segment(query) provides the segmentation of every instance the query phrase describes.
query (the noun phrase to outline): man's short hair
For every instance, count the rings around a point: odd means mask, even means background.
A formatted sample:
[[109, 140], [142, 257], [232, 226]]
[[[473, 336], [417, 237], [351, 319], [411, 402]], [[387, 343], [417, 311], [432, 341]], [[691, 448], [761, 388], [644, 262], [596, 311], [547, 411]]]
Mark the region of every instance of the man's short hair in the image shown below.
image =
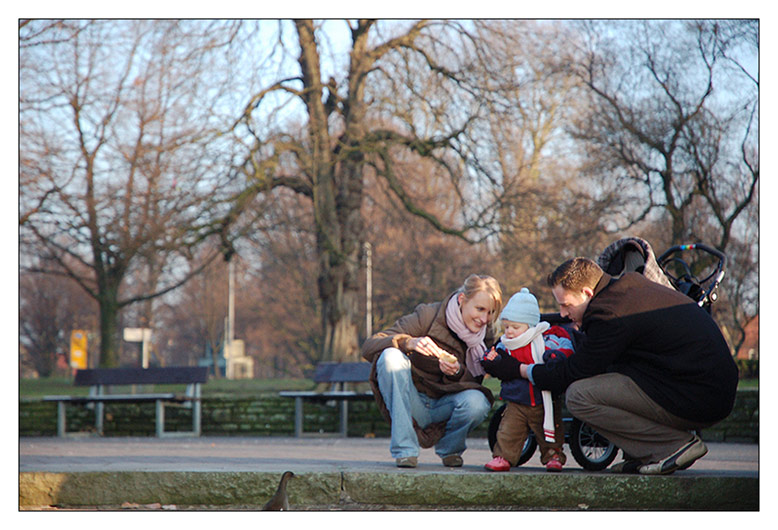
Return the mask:
[[577, 257], [568, 260], [561, 264], [551, 273], [547, 276], [547, 284], [552, 287], [560, 286], [566, 290], [573, 291], [579, 291], [585, 287], [594, 288], [602, 277], [603, 271], [593, 260], [582, 257]]

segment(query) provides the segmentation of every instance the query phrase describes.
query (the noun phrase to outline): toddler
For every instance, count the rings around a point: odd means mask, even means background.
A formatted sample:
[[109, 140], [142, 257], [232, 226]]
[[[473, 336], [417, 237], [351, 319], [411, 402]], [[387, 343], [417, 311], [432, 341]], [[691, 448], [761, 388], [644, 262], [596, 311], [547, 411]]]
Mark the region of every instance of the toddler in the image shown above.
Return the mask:
[[[562, 447], [564, 440], [564, 430], [561, 419], [561, 406], [554, 407], [551, 392], [538, 390], [527, 380], [517, 376], [514, 380], [502, 380], [500, 397], [506, 404], [497, 434], [497, 440], [493, 449], [493, 459], [484, 466], [489, 471], [508, 471], [511, 466], [516, 466], [530, 429], [534, 433], [541, 451], [541, 461], [548, 471], [555, 472], [561, 471], [566, 460]], [[509, 355], [524, 364], [542, 363], [570, 356], [573, 352], [573, 344], [569, 332], [561, 326], [552, 326], [547, 322], [540, 322], [540, 314], [537, 301], [527, 288], [523, 288], [512, 296], [500, 314], [504, 333], [497, 344], [484, 357], [481, 363], [487, 373], [495, 375], [491, 370], [500, 356]]]

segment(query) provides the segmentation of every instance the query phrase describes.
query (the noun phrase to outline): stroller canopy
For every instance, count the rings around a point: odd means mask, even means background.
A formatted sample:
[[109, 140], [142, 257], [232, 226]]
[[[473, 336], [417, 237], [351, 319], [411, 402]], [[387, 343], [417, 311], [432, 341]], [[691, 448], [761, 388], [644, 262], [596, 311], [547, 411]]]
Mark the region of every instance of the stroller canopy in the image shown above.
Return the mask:
[[647, 241], [636, 237], [627, 237], [619, 240], [608, 246], [597, 259], [598, 265], [607, 273], [614, 277], [619, 278], [625, 273], [634, 271], [644, 275], [648, 279], [665, 286], [675, 289], [675, 287], [667, 277], [657, 261], [651, 246]]

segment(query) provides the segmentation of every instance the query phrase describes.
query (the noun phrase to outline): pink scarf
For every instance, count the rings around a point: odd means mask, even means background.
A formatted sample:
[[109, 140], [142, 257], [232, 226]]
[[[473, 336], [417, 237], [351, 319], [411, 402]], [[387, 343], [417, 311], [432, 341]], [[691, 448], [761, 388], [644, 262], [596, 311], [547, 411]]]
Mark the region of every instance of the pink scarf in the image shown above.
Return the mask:
[[474, 333], [465, 326], [462, 316], [458, 300], [458, 295], [455, 295], [450, 298], [445, 311], [446, 322], [449, 328], [467, 345], [466, 360], [466, 364], [467, 368], [473, 376], [481, 376], [486, 374], [480, 362], [486, 352], [486, 347], [484, 343], [484, 339], [486, 331], [486, 326], [482, 327], [478, 333]]

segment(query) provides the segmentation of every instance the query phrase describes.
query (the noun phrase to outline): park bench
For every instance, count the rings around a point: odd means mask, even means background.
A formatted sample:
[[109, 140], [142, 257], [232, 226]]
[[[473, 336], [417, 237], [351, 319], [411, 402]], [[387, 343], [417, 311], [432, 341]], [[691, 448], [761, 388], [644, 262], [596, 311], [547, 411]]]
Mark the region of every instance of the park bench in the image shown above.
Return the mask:
[[347, 437], [348, 415], [348, 401], [373, 400], [373, 394], [370, 390], [361, 392], [348, 388], [349, 384], [364, 383], [368, 382], [372, 364], [365, 362], [340, 363], [336, 362], [323, 362], [316, 365], [313, 378], [317, 384], [330, 384], [330, 389], [325, 391], [281, 391], [280, 396], [295, 399], [295, 437], [301, 437], [310, 433], [305, 433], [303, 429], [303, 401], [326, 402], [340, 402], [340, 428], [337, 434], [342, 437]]
[[[207, 367], [162, 367], [158, 368], [138, 368], [92, 369], [78, 370], [75, 375], [74, 386], [90, 386], [89, 396], [45, 396], [44, 401], [57, 402], [57, 436], [67, 436], [66, 405], [71, 404], [93, 405], [95, 410], [95, 426], [97, 434], [103, 435], [104, 409], [106, 403], [127, 403], [154, 402], [156, 406], [156, 433], [157, 437], [182, 436], [199, 436], [201, 432], [201, 414], [200, 385], [207, 381]], [[165, 431], [165, 408], [167, 404], [192, 408], [192, 431]], [[156, 385], [158, 384], [187, 384], [185, 393], [163, 392], [148, 393], [134, 392], [136, 385]], [[112, 387], [131, 386], [133, 393], [111, 393]]]

